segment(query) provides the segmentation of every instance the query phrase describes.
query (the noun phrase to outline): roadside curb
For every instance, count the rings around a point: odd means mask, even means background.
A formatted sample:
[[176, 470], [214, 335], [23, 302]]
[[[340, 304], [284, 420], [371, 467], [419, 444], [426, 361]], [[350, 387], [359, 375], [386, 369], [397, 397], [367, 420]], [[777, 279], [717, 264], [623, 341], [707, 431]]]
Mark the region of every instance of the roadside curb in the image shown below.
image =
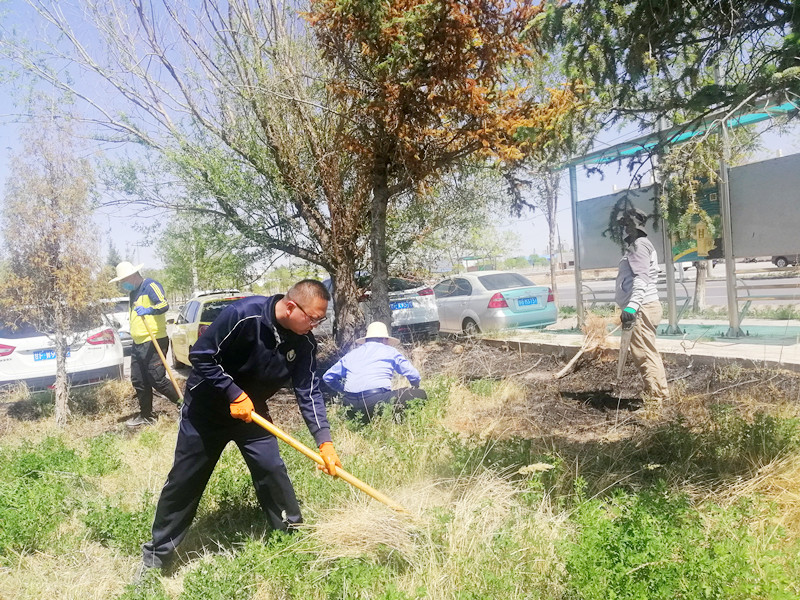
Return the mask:
[[[678, 352], [670, 350], [659, 350], [663, 359], [682, 366], [693, 364], [712, 366], [737, 364], [746, 368], [756, 368], [779, 369], [796, 372], [800, 372], [800, 363], [788, 361], [777, 361], [766, 359], [756, 359], [743, 356], [721, 356], [712, 354], [693, 352]], [[579, 350], [581, 346], [565, 345], [548, 342], [494, 339], [484, 339], [480, 341], [490, 346], [534, 354], [544, 354], [554, 356], [568, 360], [574, 356]], [[616, 358], [619, 350], [615, 348], [607, 348], [603, 350], [603, 355]]]

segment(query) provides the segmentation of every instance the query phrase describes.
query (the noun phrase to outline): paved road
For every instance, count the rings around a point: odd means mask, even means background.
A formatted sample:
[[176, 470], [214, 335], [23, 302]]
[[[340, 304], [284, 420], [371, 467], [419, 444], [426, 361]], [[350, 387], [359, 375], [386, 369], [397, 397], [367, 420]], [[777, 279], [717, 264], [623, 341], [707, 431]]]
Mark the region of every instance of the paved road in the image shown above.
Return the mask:
[[[744, 285], [768, 285], [773, 282], [780, 285], [791, 284], [798, 286], [796, 290], [769, 287], [764, 289], [752, 290], [751, 294], [783, 296], [782, 300], [754, 300], [752, 305], [781, 305], [800, 304], [800, 278], [765, 279], [754, 279], [740, 278]], [[726, 285], [724, 280], [708, 280], [706, 286], [706, 303], [711, 306], [727, 306]], [[560, 306], [575, 305], [575, 285], [574, 281], [566, 283], [560, 283], [558, 289]], [[597, 292], [614, 290], [614, 281], [603, 280], [605, 281], [589, 281], [585, 282], [591, 289]], [[686, 279], [683, 283], [686, 289], [686, 293], [682, 293], [682, 286], [680, 281], [676, 281], [676, 288], [678, 296], [688, 295], [693, 298], [695, 281]]]

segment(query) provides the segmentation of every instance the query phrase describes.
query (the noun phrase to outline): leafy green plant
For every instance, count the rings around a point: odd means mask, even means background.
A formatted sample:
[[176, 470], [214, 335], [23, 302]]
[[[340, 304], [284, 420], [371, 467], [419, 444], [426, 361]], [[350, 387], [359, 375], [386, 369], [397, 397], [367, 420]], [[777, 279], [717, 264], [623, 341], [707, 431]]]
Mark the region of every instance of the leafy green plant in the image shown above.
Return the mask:
[[114, 471], [120, 467], [122, 463], [120, 456], [120, 452], [118, 439], [110, 433], [89, 439], [89, 455], [86, 461], [86, 469], [88, 474], [98, 476], [104, 476]]
[[102, 502], [93, 502], [88, 506], [83, 520], [89, 531], [92, 539], [96, 540], [109, 547], [116, 548], [126, 554], [135, 556], [139, 554], [142, 542], [148, 538], [155, 511], [155, 504], [154, 499], [150, 493], [144, 493], [136, 509], [130, 510], [121, 507], [121, 499], [115, 500], [107, 499]]
[[66, 520], [76, 504], [73, 492], [79, 482], [81, 466], [80, 456], [57, 437], [48, 437], [37, 445], [27, 443], [17, 448], [0, 451], [0, 549], [0, 558], [12, 552], [29, 552], [52, 547], [59, 526]]
[[579, 503], [573, 515], [579, 530], [575, 539], [566, 544], [568, 586], [574, 597], [586, 600], [626, 599], [647, 600], [686, 598], [725, 598], [731, 600], [756, 598], [784, 598], [789, 584], [786, 573], [758, 550], [759, 543], [749, 532], [746, 523], [750, 515], [746, 506], [737, 505], [728, 509], [710, 505], [711, 518], [703, 519], [686, 495], [670, 493], [663, 485], [634, 495], [619, 491], [607, 500], [590, 500]]

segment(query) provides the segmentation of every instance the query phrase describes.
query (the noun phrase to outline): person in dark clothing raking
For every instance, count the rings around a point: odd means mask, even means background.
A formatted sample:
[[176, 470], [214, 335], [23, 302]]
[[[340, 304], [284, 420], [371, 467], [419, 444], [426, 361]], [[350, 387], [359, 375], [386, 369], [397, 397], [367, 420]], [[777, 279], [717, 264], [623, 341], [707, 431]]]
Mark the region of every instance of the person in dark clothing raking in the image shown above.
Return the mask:
[[301, 414], [317, 444], [325, 464], [324, 472], [334, 476], [341, 463], [331, 441], [330, 429], [316, 371], [317, 344], [311, 330], [324, 321], [330, 294], [322, 283], [315, 280], [303, 280], [293, 285], [286, 295], [246, 297], [227, 306], [200, 337], [189, 354], [193, 369], [187, 380], [173, 465], [159, 499], [152, 529], [152, 539], [143, 545], [143, 558], [140, 576], [148, 569], [165, 567], [188, 531], [207, 483], [225, 446], [231, 441], [237, 444], [250, 471], [258, 500], [272, 529], [290, 531], [302, 521], [299, 505], [285, 465], [280, 456], [277, 439], [252, 421], [251, 411], [271, 421], [267, 401], [289, 380], [293, 386]]

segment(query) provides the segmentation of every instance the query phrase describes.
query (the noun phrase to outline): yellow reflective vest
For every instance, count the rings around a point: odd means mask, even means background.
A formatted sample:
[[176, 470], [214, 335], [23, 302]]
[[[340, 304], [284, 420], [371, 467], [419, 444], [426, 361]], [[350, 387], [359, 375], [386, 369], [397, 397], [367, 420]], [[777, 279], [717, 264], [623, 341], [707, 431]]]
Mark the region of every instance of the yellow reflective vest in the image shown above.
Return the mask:
[[[156, 339], [167, 337], [166, 320], [165, 314], [169, 307], [163, 288], [159, 282], [149, 278], [145, 278], [139, 287], [130, 294], [130, 334], [135, 344], [140, 344], [150, 340], [150, 336], [144, 322], [146, 322]], [[136, 306], [150, 307], [157, 313], [141, 317], [135, 312]]]

